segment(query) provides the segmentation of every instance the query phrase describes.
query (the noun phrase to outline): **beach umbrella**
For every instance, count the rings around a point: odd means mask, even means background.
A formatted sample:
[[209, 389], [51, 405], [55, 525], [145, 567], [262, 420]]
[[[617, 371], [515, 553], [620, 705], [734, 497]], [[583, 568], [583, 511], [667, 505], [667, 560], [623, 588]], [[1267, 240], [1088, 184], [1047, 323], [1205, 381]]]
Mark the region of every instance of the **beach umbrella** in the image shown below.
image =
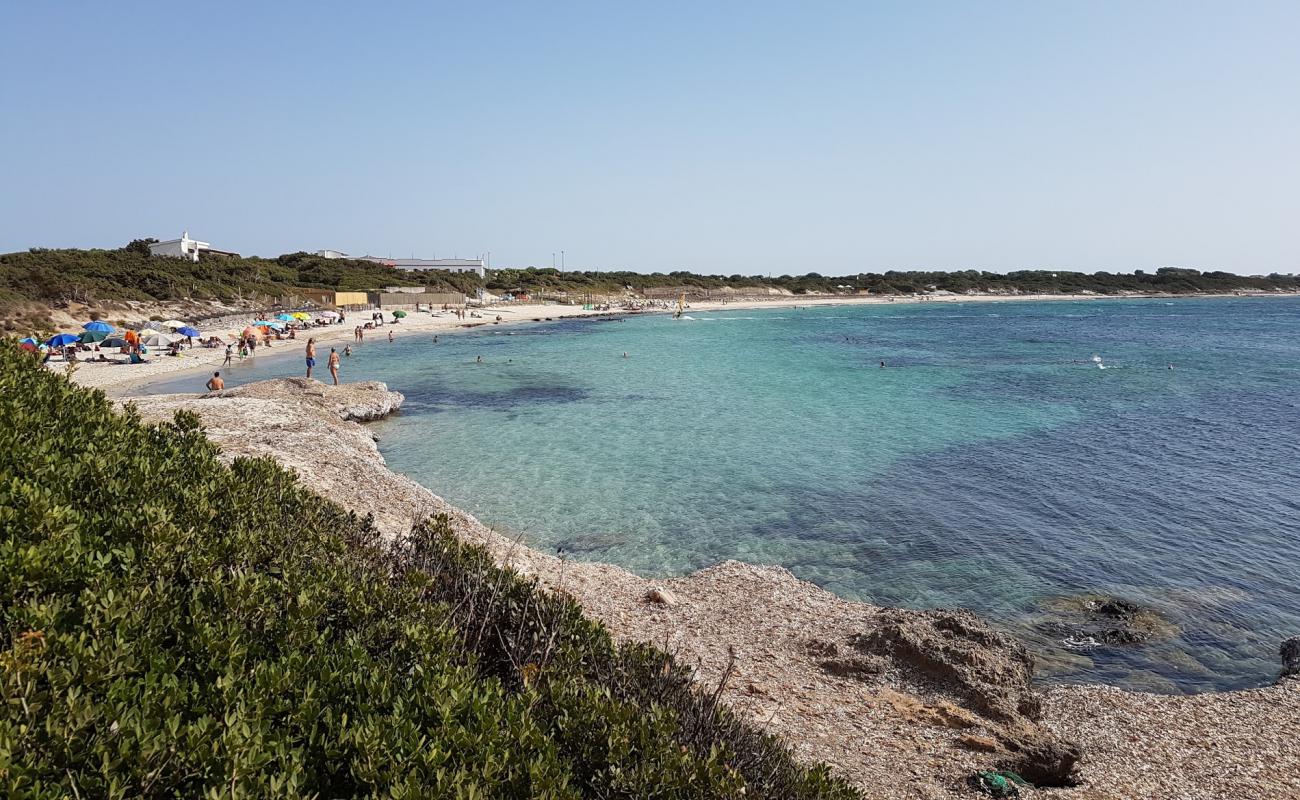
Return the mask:
[[79, 335], [66, 333], [56, 335], [45, 341], [47, 345], [53, 347], [61, 347], [79, 342]]
[[100, 342], [100, 347], [119, 348], [129, 345], [130, 343], [127, 339], [121, 336], [111, 336]]
[[42, 347], [42, 343], [38, 340], [32, 337], [25, 337], [19, 340], [18, 344], [20, 348], [32, 352], [36, 352]]
[[161, 325], [166, 328], [173, 329], [184, 327], [188, 324], [182, 321], [173, 319], [162, 322]]
[[79, 341], [83, 343], [98, 343], [108, 338], [112, 335], [111, 331], [95, 329], [93, 330], [87, 330], [79, 335]]
[[303, 312], [294, 312], [291, 316], [298, 320], [306, 320], [310, 319], [310, 314]]
[[182, 338], [178, 336], [171, 334], [159, 332], [155, 332], [144, 337], [143, 344], [153, 347], [163, 347], [168, 346]]
[[316, 315], [323, 318], [331, 318], [331, 319], [339, 317], [338, 313], [331, 311], [321, 311]]
[[243, 330], [240, 338], [244, 338], [255, 337], [259, 338], [265, 336], [265, 331], [259, 328], [250, 325]]
[[95, 331], [107, 333], [111, 333], [114, 329], [114, 327], [102, 321], [95, 320], [86, 323], [82, 326], [84, 330], [93, 332]]
[[179, 335], [187, 337], [198, 338], [202, 336], [201, 331], [189, 326], [183, 326], [174, 331]]
[[298, 319], [296, 315], [287, 313], [284, 313], [277, 315], [277, 320], [291, 323], [297, 321]]
[[393, 313], [394, 318], [402, 318], [407, 316], [407, 312], [402, 310], [398, 310]]

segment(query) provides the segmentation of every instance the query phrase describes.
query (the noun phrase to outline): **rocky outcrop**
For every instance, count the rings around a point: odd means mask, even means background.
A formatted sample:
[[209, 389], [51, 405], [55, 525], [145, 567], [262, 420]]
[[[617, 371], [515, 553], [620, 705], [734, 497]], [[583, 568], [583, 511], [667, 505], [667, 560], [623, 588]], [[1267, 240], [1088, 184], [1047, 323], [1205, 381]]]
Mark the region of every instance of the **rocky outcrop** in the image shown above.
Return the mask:
[[[1041, 786], [1071, 786], [1073, 770], [1080, 756], [1080, 748], [1039, 726], [1042, 715], [1041, 698], [1033, 686], [1033, 659], [1023, 645], [964, 609], [921, 611], [882, 609], [877, 615], [878, 624], [871, 631], [852, 635], [847, 641], [854, 650], [874, 661], [835, 659], [823, 663], [823, 667], [834, 674], [857, 677], [892, 673], [979, 716], [1005, 756], [1000, 763]], [[946, 719], [964, 719], [959, 715], [948, 713]], [[881, 659], [888, 663], [888, 669], [880, 667]], [[967, 716], [967, 724], [977, 724]]]
[[880, 624], [872, 631], [851, 636], [849, 641], [853, 648], [864, 654], [887, 658], [900, 671], [923, 682], [933, 682], [943, 693], [951, 695], [968, 708], [999, 722], [1016, 722], [1024, 718], [1037, 719], [1040, 713], [1038, 696], [1032, 687], [1033, 661], [1027, 650], [1009, 636], [993, 629], [970, 611], [944, 609], [920, 612], [900, 609], [883, 609], [879, 613]]
[[241, 397], [311, 404], [336, 414], [344, 421], [365, 422], [381, 419], [398, 410], [404, 401], [402, 393], [389, 390], [386, 384], [375, 380], [333, 385], [307, 378], [280, 378], [252, 383], [207, 394], [205, 397]]

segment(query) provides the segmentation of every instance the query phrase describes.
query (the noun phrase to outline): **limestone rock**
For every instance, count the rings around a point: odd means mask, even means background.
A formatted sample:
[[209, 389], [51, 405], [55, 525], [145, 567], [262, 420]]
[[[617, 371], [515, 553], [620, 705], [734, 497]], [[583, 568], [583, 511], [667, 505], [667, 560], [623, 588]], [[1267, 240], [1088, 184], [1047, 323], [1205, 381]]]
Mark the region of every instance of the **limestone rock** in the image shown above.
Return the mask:
[[212, 393], [206, 397], [243, 397], [306, 403], [335, 413], [345, 421], [365, 422], [382, 419], [400, 408], [405, 398], [401, 393], [388, 390], [387, 384], [376, 381], [365, 381], [341, 384], [337, 386], [306, 378], [283, 378], [256, 382]]
[[971, 612], [963, 609], [917, 612], [900, 609], [884, 609], [877, 615], [880, 623], [874, 631], [851, 637], [850, 642], [860, 653], [886, 658], [903, 673], [933, 684], [942, 692], [953, 696], [977, 712], [998, 722], [1011, 722], [1039, 717], [1039, 699], [1032, 687], [1033, 661], [1025, 647], [1010, 637], [994, 629]]
[[668, 606], [675, 606], [678, 602], [677, 597], [670, 591], [661, 587], [653, 587], [645, 594], [645, 599], [651, 603]]

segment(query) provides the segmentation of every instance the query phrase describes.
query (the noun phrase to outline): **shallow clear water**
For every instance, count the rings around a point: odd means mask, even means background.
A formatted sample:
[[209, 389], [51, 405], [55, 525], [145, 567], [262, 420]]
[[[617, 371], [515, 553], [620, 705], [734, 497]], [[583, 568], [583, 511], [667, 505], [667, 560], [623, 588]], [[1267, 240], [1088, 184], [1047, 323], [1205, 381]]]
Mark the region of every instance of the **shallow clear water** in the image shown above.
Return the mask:
[[[844, 596], [909, 607], [968, 606], [1029, 637], [1053, 676], [1174, 692], [1258, 685], [1276, 676], [1278, 642], [1300, 632], [1300, 299], [931, 304], [694, 313], [679, 322], [664, 316], [482, 328], [454, 335], [400, 335], [395, 342], [369, 341], [344, 363], [344, 380], [380, 379], [408, 396], [402, 413], [373, 426], [389, 464], [460, 506], [540, 547], [562, 547], [575, 558], [615, 562], [645, 574], [678, 574], [728, 558], [781, 565]], [[1031, 630], [1053, 598], [1106, 591], [1155, 606], [1179, 627], [1173, 639], [1138, 648], [1067, 653]], [[226, 371], [231, 384], [300, 372], [300, 359], [259, 358], [260, 364]], [[149, 386], [149, 392], [197, 389], [193, 375]]]

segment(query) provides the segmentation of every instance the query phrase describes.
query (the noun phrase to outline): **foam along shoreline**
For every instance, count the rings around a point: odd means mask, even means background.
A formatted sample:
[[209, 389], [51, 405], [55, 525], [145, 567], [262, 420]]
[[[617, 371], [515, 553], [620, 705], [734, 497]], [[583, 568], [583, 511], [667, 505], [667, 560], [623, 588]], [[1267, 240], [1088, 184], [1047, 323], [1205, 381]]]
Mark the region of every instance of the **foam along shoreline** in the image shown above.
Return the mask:
[[[690, 304], [690, 312], [702, 313], [718, 311], [856, 305], [1063, 301], [1117, 299], [1159, 299], [1229, 297], [1238, 295], [1027, 295], [938, 295], [915, 297], [869, 296], [783, 296], [767, 299], [726, 302], [698, 302]], [[502, 325], [591, 317], [621, 316], [667, 312], [661, 310], [627, 311], [616, 309], [609, 311], [584, 310], [581, 306], [545, 305], [514, 305], [482, 309], [483, 319], [461, 320], [449, 313], [407, 315], [399, 324], [390, 324], [367, 334], [385, 336], [390, 329], [397, 336], [452, 333], [485, 324], [492, 325], [499, 314]], [[111, 395], [120, 396], [132, 388], [185, 371], [220, 370], [224, 357], [224, 349], [194, 348], [177, 357], [153, 355], [147, 363], [131, 365], [113, 363], [79, 362], [74, 377], [75, 382], [88, 387], [102, 389]], [[312, 329], [305, 333], [327, 352], [331, 343], [351, 343], [354, 325], [350, 319], [342, 324]], [[292, 352], [300, 356], [306, 340], [300, 337], [292, 341], [284, 340], [268, 348], [259, 348], [261, 358], [286, 356]], [[51, 362], [49, 367], [60, 370], [64, 368], [63, 362]], [[355, 319], [364, 320], [367, 312], [361, 311]], [[324, 357], [318, 357], [319, 368], [324, 369]], [[1297, 295], [1251, 294], [1264, 297]]]
[[[1099, 686], [1031, 686], [1024, 648], [968, 614], [893, 610], [844, 600], [781, 569], [729, 561], [682, 577], [651, 581], [609, 564], [568, 562], [507, 538], [384, 464], [372, 434], [355, 420], [377, 419], [401, 405], [402, 396], [375, 382], [334, 387], [294, 377], [261, 382], [207, 395], [159, 395], [139, 407], [143, 418], [161, 422], [182, 408], [197, 413], [225, 456], [271, 456], [296, 472], [307, 486], [360, 514], [373, 513], [379, 530], [390, 539], [400, 537], [429, 515], [447, 514], [459, 536], [484, 546], [500, 561], [572, 597], [622, 641], [649, 641], [676, 653], [711, 688], [730, 670], [722, 696], [732, 708], [785, 740], [801, 757], [825, 761], [874, 798], [969, 798], [964, 779], [978, 769], [1030, 759], [1047, 764], [1083, 753], [1073, 773], [1080, 787], [1043, 790], [1042, 796], [1086, 798], [1267, 797], [1300, 796], [1300, 677], [1282, 678], [1277, 685], [1244, 691], [1188, 696], [1162, 696]], [[952, 631], [965, 656], [952, 658]]]

